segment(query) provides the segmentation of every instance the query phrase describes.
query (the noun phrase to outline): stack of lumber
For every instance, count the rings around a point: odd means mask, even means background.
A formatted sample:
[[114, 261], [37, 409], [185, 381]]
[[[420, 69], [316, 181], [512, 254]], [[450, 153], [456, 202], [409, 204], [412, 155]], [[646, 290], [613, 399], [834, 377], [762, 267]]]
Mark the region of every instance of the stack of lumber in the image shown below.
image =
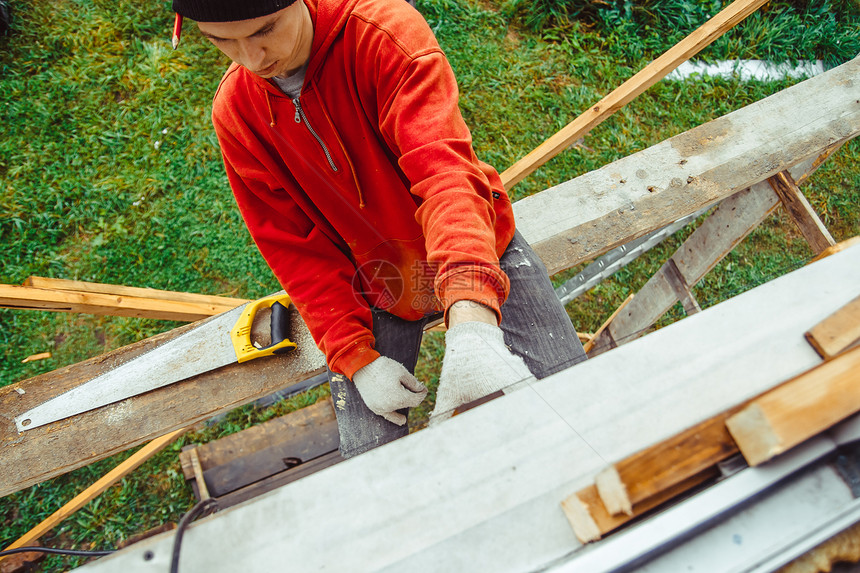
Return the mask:
[[23, 285], [0, 285], [0, 307], [6, 308], [81, 313], [181, 321], [197, 321], [230, 310], [249, 301], [242, 299], [96, 283], [33, 276], [28, 278]]
[[860, 301], [858, 297], [807, 332], [805, 336], [819, 346], [821, 340], [840, 342], [828, 346], [831, 353], [827, 361], [752, 399], [688, 428], [666, 440], [634, 454], [606, 468], [596, 476], [593, 484], [573, 494], [563, 502], [563, 507], [579, 540], [583, 542], [594, 541], [643, 514], [702, 483], [720, 476], [718, 465], [740, 452], [750, 466], [760, 465], [817, 435], [860, 410], [860, 320], [857, 313]]

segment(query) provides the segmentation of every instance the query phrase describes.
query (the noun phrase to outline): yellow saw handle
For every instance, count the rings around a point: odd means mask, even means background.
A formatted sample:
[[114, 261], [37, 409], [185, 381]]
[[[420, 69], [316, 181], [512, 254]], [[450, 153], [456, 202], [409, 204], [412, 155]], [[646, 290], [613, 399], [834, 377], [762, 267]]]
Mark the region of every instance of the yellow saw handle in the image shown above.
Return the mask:
[[[288, 317], [287, 308], [290, 304], [290, 297], [286, 294], [276, 294], [248, 303], [231, 331], [231, 338], [238, 362], [242, 363], [259, 357], [277, 354], [284, 354], [296, 348], [296, 344], [287, 338], [287, 329]], [[263, 348], [258, 348], [253, 345], [251, 339], [251, 330], [256, 313], [262, 308], [272, 308], [271, 324], [272, 344]]]

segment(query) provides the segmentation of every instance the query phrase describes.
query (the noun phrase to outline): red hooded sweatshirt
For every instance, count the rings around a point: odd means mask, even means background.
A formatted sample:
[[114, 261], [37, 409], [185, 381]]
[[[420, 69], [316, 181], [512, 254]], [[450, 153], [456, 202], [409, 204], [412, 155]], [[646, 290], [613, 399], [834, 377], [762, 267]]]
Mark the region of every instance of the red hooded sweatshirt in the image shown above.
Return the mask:
[[450, 66], [423, 17], [403, 0], [306, 0], [315, 32], [301, 96], [293, 101], [276, 86], [235, 63], [227, 71], [214, 98], [213, 119], [233, 193], [253, 239], [308, 326], [333, 371], [351, 376], [380, 355], [373, 348], [371, 305], [411, 321], [447, 308], [461, 298], [480, 302], [497, 311], [508, 295], [509, 281], [497, 262], [515, 233], [511, 204], [496, 171], [476, 158], [469, 131], [459, 112], [457, 85]]

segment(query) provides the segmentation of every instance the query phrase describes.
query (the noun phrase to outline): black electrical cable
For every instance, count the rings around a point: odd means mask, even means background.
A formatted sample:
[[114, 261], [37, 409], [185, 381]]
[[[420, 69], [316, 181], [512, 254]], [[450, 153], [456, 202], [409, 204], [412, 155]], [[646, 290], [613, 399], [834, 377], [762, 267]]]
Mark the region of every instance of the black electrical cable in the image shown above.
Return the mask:
[[218, 509], [217, 498], [209, 498], [199, 502], [181, 518], [177, 527], [175, 535], [171, 564], [170, 573], [177, 573], [178, 569], [181, 545], [184, 532], [188, 525], [196, 519]]
[[[218, 509], [216, 498], [210, 498], [197, 503], [180, 520], [176, 530], [170, 573], [177, 573], [182, 539], [184, 532], [188, 525], [196, 519]], [[69, 556], [92, 557], [100, 557], [112, 554], [116, 550], [90, 551], [76, 550], [35, 546], [23, 547], [0, 551], [0, 557], [4, 557], [9, 555], [28, 552], [37, 552]]]
[[63, 555], [88, 557], [105, 556], [115, 552], [111, 550], [99, 551], [88, 551], [53, 548], [37, 546], [30, 546], [0, 551], [0, 557], [19, 553], [32, 552], [38, 552]]

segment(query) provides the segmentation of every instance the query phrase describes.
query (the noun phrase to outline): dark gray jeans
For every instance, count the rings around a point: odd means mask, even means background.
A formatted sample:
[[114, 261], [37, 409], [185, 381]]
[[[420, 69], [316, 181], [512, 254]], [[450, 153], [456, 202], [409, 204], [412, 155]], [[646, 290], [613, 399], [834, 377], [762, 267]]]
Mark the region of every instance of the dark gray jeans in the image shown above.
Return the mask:
[[[532, 373], [538, 380], [587, 359], [585, 353], [567, 313], [557, 298], [544, 265], [518, 231], [500, 259], [501, 268], [510, 278], [510, 293], [502, 308], [502, 321], [500, 326], [504, 333], [505, 342], [515, 354], [521, 356]], [[408, 434], [407, 426], [398, 426], [371, 412], [364, 403], [352, 382], [343, 375], [332, 373], [329, 369], [328, 373], [340, 434], [340, 452], [345, 457], [351, 457]], [[376, 351], [403, 364], [410, 372], [414, 372], [425, 325], [440, 316], [429, 316], [419, 321], [408, 321], [378, 309], [373, 309], [373, 329]]]

